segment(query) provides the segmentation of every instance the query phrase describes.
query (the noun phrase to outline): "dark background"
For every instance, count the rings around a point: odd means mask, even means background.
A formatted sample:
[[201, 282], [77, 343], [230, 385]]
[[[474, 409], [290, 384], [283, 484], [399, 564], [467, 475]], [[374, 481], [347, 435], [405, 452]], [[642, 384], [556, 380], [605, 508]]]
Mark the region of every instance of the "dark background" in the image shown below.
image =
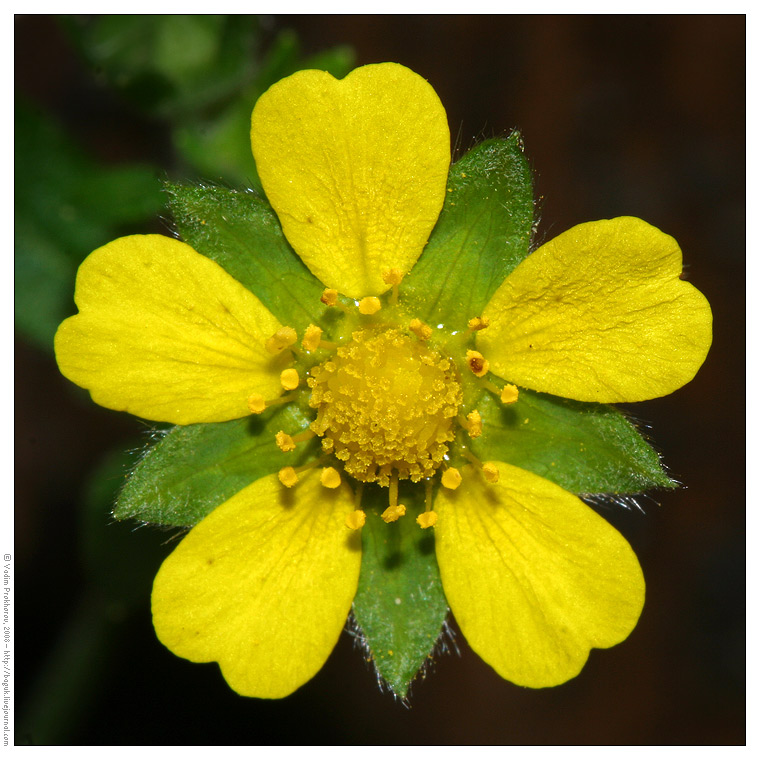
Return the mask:
[[[520, 128], [535, 172], [543, 241], [582, 221], [625, 215], [640, 216], [677, 238], [683, 250], [687, 276], [711, 301], [715, 322], [714, 346], [696, 380], [672, 396], [632, 407], [684, 489], [642, 500], [644, 511], [621, 512], [613, 519], [635, 547], [648, 581], [648, 600], [639, 625], [627, 641], [609, 651], [594, 651], [582, 675], [562, 687], [531, 692], [503, 681], [457, 637], [461, 655], [440, 655], [429, 677], [414, 684], [411, 710], [378, 691], [372, 674], [346, 635], [318, 676], [285, 701], [241, 699], [228, 689], [215, 665], [194, 665], [173, 656], [154, 638], [149, 615], [149, 579], [137, 572], [127, 583], [135, 605], [100, 605], [82, 557], [80, 504], [86, 480], [108, 449], [131, 445], [144, 431], [136, 420], [88, 404], [58, 373], [51, 355], [16, 341], [16, 625], [17, 743], [156, 744], [744, 744], [745, 502], [744, 478], [745, 22], [744, 16], [286, 16], [266, 20], [272, 33], [285, 26], [297, 30], [307, 52], [342, 42], [354, 46], [358, 64], [399, 61], [430, 80], [447, 109], [455, 146], [464, 151], [479, 139]], [[165, 129], [102, 90], [51, 17], [16, 18], [16, 90], [50, 110], [105, 162], [169, 160]], [[147, 529], [135, 534], [135, 546], [145, 547], [152, 573], [168, 550], [165, 534]], [[115, 530], [104, 513], [96, 530]]]

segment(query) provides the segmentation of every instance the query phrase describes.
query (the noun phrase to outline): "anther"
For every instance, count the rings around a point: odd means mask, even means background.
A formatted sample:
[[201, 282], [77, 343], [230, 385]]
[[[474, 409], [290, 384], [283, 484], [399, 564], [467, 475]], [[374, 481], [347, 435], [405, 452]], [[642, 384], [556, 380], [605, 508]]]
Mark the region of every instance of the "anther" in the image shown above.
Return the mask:
[[321, 336], [323, 333], [322, 329], [315, 325], [311, 324], [306, 329], [301, 345], [307, 352], [312, 352], [320, 348], [333, 350], [337, 348], [337, 344], [329, 341], [323, 340]]
[[496, 465], [490, 462], [483, 463], [470, 451], [466, 447], [462, 447], [461, 452], [472, 464], [481, 469], [482, 472], [487, 482], [492, 483], [498, 482], [500, 473]]
[[467, 431], [470, 438], [477, 438], [482, 434], [483, 424], [481, 414], [476, 410], [472, 410], [467, 416]]
[[441, 482], [444, 487], [451, 490], [458, 488], [462, 481], [462, 477], [458, 469], [451, 467], [444, 472], [441, 478]]
[[362, 528], [366, 521], [366, 515], [363, 510], [358, 509], [350, 513], [346, 518], [345, 523], [348, 528], [352, 530], [358, 530]]
[[323, 468], [320, 478], [321, 484], [328, 488], [334, 489], [340, 486], [341, 482], [341, 477], [339, 471], [332, 467]]
[[295, 449], [296, 447], [293, 438], [288, 434], [283, 431], [280, 431], [276, 434], [275, 439], [276, 443], [280, 450], [286, 453]]
[[433, 510], [429, 510], [421, 513], [417, 516], [416, 521], [420, 526], [420, 527], [424, 529], [432, 527], [436, 524], [437, 520], [437, 514]]
[[323, 332], [321, 328], [315, 325], [311, 324], [306, 328], [301, 346], [307, 351], [311, 352], [316, 350], [319, 346], [321, 338]]
[[265, 343], [265, 347], [268, 352], [272, 354], [277, 354], [292, 345], [297, 341], [297, 334], [294, 328], [286, 326], [278, 329]]
[[517, 401], [519, 396], [519, 392], [517, 386], [511, 384], [507, 384], [502, 388], [500, 395], [501, 402], [505, 404], [511, 404]]
[[425, 483], [425, 511], [417, 516], [416, 521], [423, 529], [434, 526], [437, 520], [437, 515], [432, 509], [432, 504], [433, 482], [429, 478]]
[[425, 341], [431, 337], [432, 333], [432, 329], [417, 318], [413, 318], [409, 324], [409, 328], [420, 340]]
[[471, 371], [478, 377], [482, 377], [487, 374], [489, 367], [489, 362], [485, 359], [481, 353], [469, 349], [466, 353], [466, 360]]
[[382, 274], [382, 278], [385, 283], [391, 285], [396, 285], [400, 284], [402, 280], [404, 275], [402, 271], [396, 268], [392, 268]]
[[254, 414], [260, 414], [266, 409], [266, 402], [264, 397], [259, 394], [251, 394], [247, 400], [247, 405], [250, 412]]
[[360, 313], [364, 315], [372, 315], [378, 312], [381, 308], [381, 303], [378, 297], [374, 296], [367, 296], [359, 301], [358, 308]]
[[491, 320], [487, 317], [474, 317], [468, 321], [468, 326], [469, 330], [475, 332], [484, 329], [489, 326]]
[[323, 291], [321, 298], [320, 297], [321, 302], [330, 307], [336, 306], [338, 302], [338, 290], [328, 288]]
[[288, 434], [281, 430], [276, 434], [275, 439], [278, 447], [284, 452], [294, 451], [296, 444], [309, 439], [315, 436], [315, 433], [309, 428], [294, 436]]
[[283, 485], [289, 488], [293, 487], [298, 481], [298, 476], [295, 469], [293, 467], [289, 466], [281, 469], [278, 473], [278, 478]]
[[401, 504], [397, 504], [388, 507], [382, 514], [381, 517], [385, 523], [389, 523], [397, 521], [401, 517], [405, 515], [406, 511], [405, 505]]
[[247, 405], [252, 414], [260, 414], [266, 409], [272, 406], [288, 403], [296, 398], [296, 394], [286, 394], [270, 400], [265, 400], [260, 394], [253, 394], [247, 398]]
[[494, 483], [498, 482], [500, 473], [497, 467], [492, 463], [485, 463], [482, 467], [482, 471], [486, 480], [490, 483]]
[[297, 370], [293, 368], [289, 368], [282, 371], [280, 377], [281, 386], [286, 390], [294, 390], [298, 387], [300, 380]]

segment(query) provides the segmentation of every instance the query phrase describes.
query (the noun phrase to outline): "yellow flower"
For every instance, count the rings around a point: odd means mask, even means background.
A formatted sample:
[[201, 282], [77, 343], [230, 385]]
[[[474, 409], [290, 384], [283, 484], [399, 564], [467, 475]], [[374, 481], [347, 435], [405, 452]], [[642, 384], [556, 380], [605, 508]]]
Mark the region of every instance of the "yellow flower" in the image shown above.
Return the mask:
[[[579, 225], [536, 250], [505, 279], [483, 311], [461, 325], [427, 325], [405, 305], [398, 286], [417, 261], [443, 207], [450, 160], [450, 138], [444, 108], [428, 83], [404, 67], [389, 63], [361, 67], [339, 82], [322, 71], [301, 71], [273, 86], [257, 103], [252, 116], [251, 143], [262, 183], [290, 244], [325, 288], [322, 301], [331, 317], [297, 335], [218, 265], [177, 240], [155, 235], [121, 238], [92, 253], [79, 269], [75, 298], [80, 312], [60, 325], [55, 346], [60, 370], [104, 406], [176, 425], [230, 420], [306, 398], [314, 419], [305, 431], [280, 432], [273, 443], [286, 452], [319, 435], [323, 456], [301, 467], [285, 467], [245, 487], [195, 526], [163, 564], [155, 580], [152, 602], [156, 634], [175, 654], [197, 662], [217, 661], [229, 685], [242, 695], [282, 698], [318, 672], [340, 635], [357, 589], [361, 557], [360, 528], [378, 516], [361, 510], [361, 493], [365, 482], [389, 488], [385, 522], [416, 519], [422, 529], [433, 529], [443, 588], [452, 611], [471, 647], [503, 677], [531, 688], [559, 684], [578, 674], [593, 647], [609, 647], [625, 639], [638, 621], [644, 599], [644, 581], [635, 554], [622, 536], [577, 497], [544, 478], [504, 462], [480, 462], [461, 442], [488, 434], [469, 400], [486, 388], [507, 405], [517, 399], [521, 387], [583, 401], [630, 402], [666, 395], [690, 380], [703, 362], [711, 343], [711, 312], [702, 294], [681, 278], [681, 254], [675, 240], [637, 218], [620, 218]], [[424, 490], [426, 508], [412, 517], [398, 500], [399, 480], [410, 480]]]

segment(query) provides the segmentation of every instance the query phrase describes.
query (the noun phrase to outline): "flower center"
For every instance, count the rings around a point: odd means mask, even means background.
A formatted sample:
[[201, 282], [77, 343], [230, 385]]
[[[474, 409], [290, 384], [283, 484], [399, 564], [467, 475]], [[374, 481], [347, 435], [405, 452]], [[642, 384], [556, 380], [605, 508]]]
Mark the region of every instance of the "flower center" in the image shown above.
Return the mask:
[[454, 363], [430, 348], [396, 329], [368, 329], [355, 332], [351, 342], [339, 347], [331, 359], [312, 368], [308, 382], [311, 389], [310, 405], [318, 410], [317, 418], [310, 428], [323, 438], [321, 447], [343, 461], [345, 471], [360, 481], [389, 485], [391, 473], [396, 470], [399, 478], [417, 481], [432, 476], [441, 465], [454, 435], [452, 423], [462, 402], [462, 388]]

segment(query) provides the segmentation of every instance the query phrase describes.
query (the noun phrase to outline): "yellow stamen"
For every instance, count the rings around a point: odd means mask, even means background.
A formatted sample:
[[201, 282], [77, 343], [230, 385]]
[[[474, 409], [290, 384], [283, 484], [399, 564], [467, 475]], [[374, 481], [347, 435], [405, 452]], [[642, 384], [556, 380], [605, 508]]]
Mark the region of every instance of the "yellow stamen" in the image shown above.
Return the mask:
[[323, 468], [320, 478], [322, 485], [328, 488], [334, 489], [340, 486], [341, 482], [341, 477], [339, 471], [332, 467]]
[[352, 530], [358, 530], [362, 528], [366, 521], [366, 516], [363, 510], [357, 509], [346, 517], [345, 523], [348, 528]]
[[483, 424], [481, 414], [476, 410], [474, 410], [467, 415], [468, 426], [467, 427], [468, 435], [472, 438], [477, 438], [482, 434]]
[[324, 290], [322, 295], [320, 299], [322, 303], [330, 307], [336, 306], [338, 302], [338, 290], [328, 288]]
[[378, 312], [381, 308], [381, 303], [378, 297], [374, 296], [369, 296], [360, 300], [358, 306], [359, 312], [364, 315], [372, 315]]
[[490, 462], [484, 463], [479, 460], [473, 453], [463, 446], [460, 451], [465, 457], [477, 467], [481, 469], [486, 480], [490, 483], [494, 483], [498, 482], [500, 473], [496, 465]]
[[284, 394], [273, 399], [266, 400], [258, 394], [252, 394], [247, 400], [247, 404], [250, 411], [255, 414], [259, 414], [269, 407], [288, 403], [296, 399], [296, 394], [292, 393]]
[[420, 340], [425, 341], [431, 337], [432, 333], [432, 329], [417, 318], [413, 318], [409, 324], [409, 328]]
[[402, 271], [398, 269], [392, 268], [382, 274], [382, 278], [385, 283], [391, 285], [396, 285], [400, 284], [402, 280], [404, 275]]
[[489, 326], [491, 320], [487, 317], [474, 317], [468, 321], [468, 327], [472, 332], [478, 331], [484, 329]]
[[398, 504], [398, 472], [393, 472], [390, 477], [389, 490], [389, 507], [383, 512], [381, 516], [385, 523], [389, 523], [394, 522], [406, 513], [406, 507], [402, 504]]
[[255, 414], [259, 414], [263, 412], [266, 407], [266, 403], [264, 397], [258, 394], [253, 394], [247, 398], [247, 406], [251, 413]]
[[286, 390], [293, 390], [298, 387], [300, 380], [297, 370], [293, 368], [289, 368], [282, 371], [280, 377], [281, 386]]
[[486, 463], [482, 465], [482, 470], [486, 480], [491, 483], [495, 483], [498, 482], [500, 474], [498, 468], [492, 463]]
[[466, 357], [469, 368], [477, 377], [482, 377], [486, 375], [490, 366], [488, 360], [485, 359], [481, 353], [469, 349], [466, 353]]
[[293, 438], [288, 434], [283, 431], [279, 431], [275, 437], [276, 443], [282, 452], [288, 452], [294, 450], [296, 447]]
[[403, 278], [404, 274], [401, 270], [393, 268], [382, 274], [383, 281], [387, 284], [392, 285], [392, 292], [390, 300], [391, 305], [395, 305], [398, 301], [398, 287]]
[[500, 395], [501, 402], [505, 404], [511, 404], [517, 401], [519, 396], [519, 391], [516, 385], [508, 384], [502, 388]]
[[265, 341], [265, 347], [268, 352], [272, 354], [277, 354], [292, 345], [297, 341], [297, 334], [294, 328], [286, 326], [278, 329], [275, 334]]
[[283, 485], [289, 488], [293, 487], [298, 481], [298, 476], [294, 468], [290, 466], [283, 468], [278, 472], [278, 478]]
[[420, 527], [424, 529], [432, 527], [436, 524], [437, 520], [437, 513], [431, 510], [422, 513], [417, 516], [416, 521], [420, 526]]
[[323, 332], [321, 328], [315, 325], [311, 324], [306, 328], [301, 346], [306, 350], [310, 352], [315, 351], [319, 346], [321, 338]]
[[394, 522], [406, 514], [406, 506], [402, 504], [397, 504], [388, 507], [382, 514], [381, 516], [384, 522], [389, 523]]
[[448, 489], [455, 490], [462, 483], [462, 476], [458, 469], [451, 467], [444, 472], [441, 478], [442, 485]]

